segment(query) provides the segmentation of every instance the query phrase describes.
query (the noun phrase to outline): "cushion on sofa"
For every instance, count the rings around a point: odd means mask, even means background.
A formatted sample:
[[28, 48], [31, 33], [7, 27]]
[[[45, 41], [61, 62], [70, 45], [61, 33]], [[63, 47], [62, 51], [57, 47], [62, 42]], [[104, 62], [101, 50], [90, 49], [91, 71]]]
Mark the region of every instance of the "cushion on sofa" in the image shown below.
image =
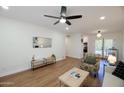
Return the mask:
[[112, 74], [118, 77], [119, 77], [119, 78], [124, 80], [124, 63], [123, 62], [119, 62], [119, 63], [116, 68], [113, 72]]

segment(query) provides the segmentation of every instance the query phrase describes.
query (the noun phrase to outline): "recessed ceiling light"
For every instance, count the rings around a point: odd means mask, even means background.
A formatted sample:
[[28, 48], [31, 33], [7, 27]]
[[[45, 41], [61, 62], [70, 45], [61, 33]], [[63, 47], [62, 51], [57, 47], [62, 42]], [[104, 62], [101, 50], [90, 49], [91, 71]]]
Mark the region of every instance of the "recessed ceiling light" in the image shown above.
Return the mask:
[[66, 30], [69, 30], [68, 26], [67, 28], [66, 26]]
[[100, 19], [100, 20], [104, 20], [106, 17], [105, 16], [101, 16]]
[[1, 6], [2, 8], [8, 10], [10, 8], [7, 6]]

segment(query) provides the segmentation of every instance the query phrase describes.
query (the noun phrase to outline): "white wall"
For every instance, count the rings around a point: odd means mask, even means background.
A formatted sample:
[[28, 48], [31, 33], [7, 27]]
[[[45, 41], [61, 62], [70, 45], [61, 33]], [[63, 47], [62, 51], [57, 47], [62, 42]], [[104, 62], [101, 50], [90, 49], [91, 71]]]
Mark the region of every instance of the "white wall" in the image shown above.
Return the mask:
[[[0, 17], [0, 76], [2, 76], [10, 74], [24, 70], [29, 69], [31, 64], [30, 64], [32, 56], [33, 55], [35, 54], [37, 58], [41, 58], [49, 56], [53, 53], [56, 55], [58, 61], [65, 58], [65, 35], [62, 33], [61, 33], [58, 31], [53, 30], [41, 27], [36, 25], [23, 22], [10, 19], [4, 17]], [[35, 36], [41, 36], [43, 37], [52, 38], [52, 48], [38, 48], [36, 49], [32, 47], [32, 37]]]
[[75, 34], [70, 34], [70, 38], [69, 36], [67, 42], [68, 42], [66, 46], [67, 48], [67, 56], [77, 58], [81, 58], [82, 57], [81, 48], [81, 34], [79, 33]]
[[122, 45], [123, 43], [122, 48], [122, 60], [124, 63], [124, 30], [122, 33], [122, 38], [123, 36], [122, 41]]

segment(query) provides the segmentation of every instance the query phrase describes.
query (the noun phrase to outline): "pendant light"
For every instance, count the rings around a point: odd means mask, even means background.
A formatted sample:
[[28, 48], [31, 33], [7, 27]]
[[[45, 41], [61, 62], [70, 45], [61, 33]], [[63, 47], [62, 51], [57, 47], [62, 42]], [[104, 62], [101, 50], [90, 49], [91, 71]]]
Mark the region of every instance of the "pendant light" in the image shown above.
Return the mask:
[[102, 35], [100, 31], [99, 32], [98, 30], [97, 36], [99, 39]]

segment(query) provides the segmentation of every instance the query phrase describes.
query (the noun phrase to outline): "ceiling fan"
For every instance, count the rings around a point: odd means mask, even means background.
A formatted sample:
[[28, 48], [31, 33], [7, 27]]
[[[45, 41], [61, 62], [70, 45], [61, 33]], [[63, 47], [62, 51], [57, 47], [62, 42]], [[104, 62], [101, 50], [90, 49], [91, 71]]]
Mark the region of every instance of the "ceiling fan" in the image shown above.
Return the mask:
[[49, 15], [43, 15], [46, 17], [58, 19], [58, 21], [54, 23], [54, 25], [58, 24], [60, 22], [61, 23], [65, 23], [69, 25], [71, 25], [71, 22], [69, 20], [75, 19], [82, 18], [82, 15], [76, 15], [70, 16], [66, 16], [67, 7], [63, 6], [61, 8], [60, 17], [53, 16]]

